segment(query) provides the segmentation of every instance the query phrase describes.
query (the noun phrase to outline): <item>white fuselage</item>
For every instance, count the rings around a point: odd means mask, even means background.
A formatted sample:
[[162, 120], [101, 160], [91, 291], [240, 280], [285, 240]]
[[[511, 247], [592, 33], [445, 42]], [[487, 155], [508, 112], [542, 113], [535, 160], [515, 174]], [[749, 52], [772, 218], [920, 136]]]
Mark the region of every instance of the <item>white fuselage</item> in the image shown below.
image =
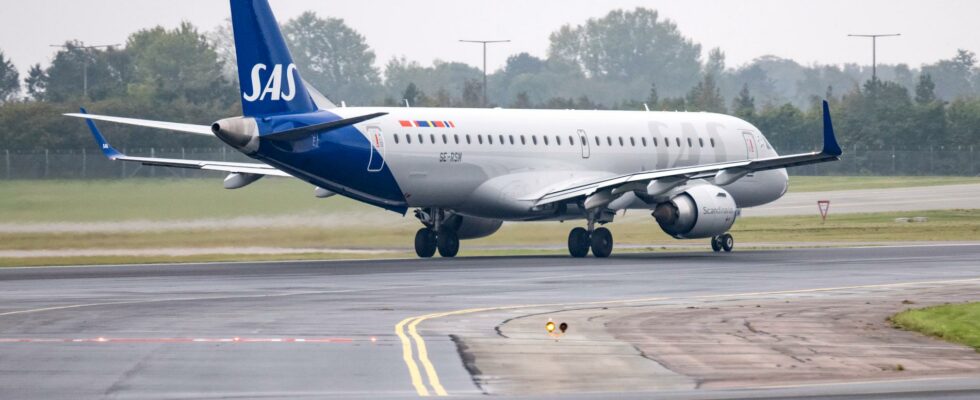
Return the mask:
[[[535, 199], [548, 192], [603, 178], [637, 172], [777, 156], [776, 152], [757, 128], [738, 118], [714, 113], [552, 110], [407, 108], [337, 108], [329, 111], [345, 117], [385, 111], [388, 115], [357, 125], [358, 129], [376, 146], [411, 207], [439, 207], [474, 216], [510, 220], [532, 219], [537, 215], [531, 210]], [[788, 189], [785, 168], [749, 174], [724, 188], [734, 197], [738, 207], [751, 207], [775, 201]], [[649, 208], [653, 206], [637, 200], [620, 208]], [[378, 160], [372, 160], [374, 169], [378, 167]]]

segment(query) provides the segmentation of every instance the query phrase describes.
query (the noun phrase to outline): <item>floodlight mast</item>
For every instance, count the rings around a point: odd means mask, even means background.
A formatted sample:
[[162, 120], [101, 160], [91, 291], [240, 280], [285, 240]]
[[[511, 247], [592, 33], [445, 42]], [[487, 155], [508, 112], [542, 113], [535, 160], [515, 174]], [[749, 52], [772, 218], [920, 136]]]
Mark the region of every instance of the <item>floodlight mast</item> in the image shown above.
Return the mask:
[[877, 38], [882, 37], [892, 37], [901, 36], [900, 32], [895, 34], [848, 34], [849, 37], [855, 37], [872, 38], [872, 63], [873, 73], [872, 80], [875, 81], [877, 80], [876, 73], [876, 42]]
[[487, 44], [504, 43], [510, 42], [510, 40], [459, 40], [459, 42], [470, 43], [477, 43], [482, 44], [483, 48], [483, 106], [486, 107], [488, 103], [487, 100], [487, 61], [486, 63], [487, 55]]

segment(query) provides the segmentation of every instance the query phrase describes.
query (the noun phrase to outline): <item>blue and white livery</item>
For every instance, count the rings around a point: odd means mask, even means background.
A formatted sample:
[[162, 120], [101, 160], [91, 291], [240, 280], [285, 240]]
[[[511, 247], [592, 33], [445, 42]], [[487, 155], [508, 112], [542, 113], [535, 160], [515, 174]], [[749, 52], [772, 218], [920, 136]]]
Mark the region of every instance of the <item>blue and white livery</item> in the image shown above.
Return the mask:
[[[416, 233], [415, 246], [418, 256], [456, 256], [460, 240], [493, 235], [504, 221], [580, 220], [585, 222], [569, 233], [568, 246], [571, 256], [609, 257], [613, 248], [612, 233], [601, 225], [612, 223], [619, 210], [646, 209], [666, 233], [680, 239], [709, 238], [714, 251], [731, 251], [735, 242], [728, 232], [742, 208], [767, 204], [787, 192], [787, 167], [838, 160], [842, 153], [834, 134], [827, 105], [823, 104], [824, 126], [822, 151], [780, 157], [757, 128], [735, 117], [711, 113], [428, 108], [338, 107], [301, 79], [267, 0], [231, 0], [243, 116], [223, 119], [206, 126], [77, 113], [65, 115], [84, 118], [105, 155], [112, 160], [137, 162], [147, 165], [202, 169], [229, 172], [224, 184], [227, 189], [241, 188], [267, 175], [299, 178], [313, 185], [318, 198], [337, 194], [403, 214], [411, 210], [424, 226]], [[216, 137], [259, 162], [246, 163], [130, 157], [112, 148], [98, 130], [93, 119]]]

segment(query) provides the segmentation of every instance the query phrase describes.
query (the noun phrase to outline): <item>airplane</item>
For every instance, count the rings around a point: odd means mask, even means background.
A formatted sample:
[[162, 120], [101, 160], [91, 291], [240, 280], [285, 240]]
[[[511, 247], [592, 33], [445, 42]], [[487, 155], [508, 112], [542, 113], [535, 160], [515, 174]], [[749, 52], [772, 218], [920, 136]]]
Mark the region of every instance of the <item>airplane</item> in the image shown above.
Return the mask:
[[[89, 114], [84, 111], [64, 115], [83, 118], [105, 156], [111, 160], [160, 166], [228, 172], [223, 185], [228, 189], [242, 188], [266, 176], [294, 177], [313, 185], [316, 197], [340, 195], [404, 215], [411, 209], [422, 225], [414, 239], [418, 257], [456, 257], [461, 241], [495, 234], [504, 221], [575, 221], [582, 224], [568, 234], [568, 251], [572, 257], [609, 257], [615, 241], [607, 227], [621, 210], [647, 210], [662, 230], [677, 239], [709, 239], [713, 252], [732, 252], [735, 240], [728, 232], [743, 208], [759, 206], [779, 199], [789, 189], [786, 168], [839, 160], [843, 153], [836, 139], [827, 102], [823, 102], [823, 146], [820, 151], [780, 156], [756, 126], [733, 116], [701, 112], [423, 108], [409, 107], [338, 107], [301, 78], [267, 0], [230, 0], [243, 116], [222, 119], [208, 126]], [[110, 146], [93, 121], [97, 120], [215, 137], [258, 162], [248, 163], [127, 156]]]

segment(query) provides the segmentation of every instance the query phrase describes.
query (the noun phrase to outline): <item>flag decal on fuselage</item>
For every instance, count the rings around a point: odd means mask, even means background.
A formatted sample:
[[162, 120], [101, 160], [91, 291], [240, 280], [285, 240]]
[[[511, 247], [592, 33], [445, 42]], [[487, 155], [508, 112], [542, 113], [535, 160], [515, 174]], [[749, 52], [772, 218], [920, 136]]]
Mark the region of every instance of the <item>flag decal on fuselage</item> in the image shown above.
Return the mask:
[[417, 120], [413, 121], [407, 120], [400, 120], [399, 122], [401, 127], [409, 127], [432, 128], [455, 128], [455, 124], [451, 121], [421, 121]]

